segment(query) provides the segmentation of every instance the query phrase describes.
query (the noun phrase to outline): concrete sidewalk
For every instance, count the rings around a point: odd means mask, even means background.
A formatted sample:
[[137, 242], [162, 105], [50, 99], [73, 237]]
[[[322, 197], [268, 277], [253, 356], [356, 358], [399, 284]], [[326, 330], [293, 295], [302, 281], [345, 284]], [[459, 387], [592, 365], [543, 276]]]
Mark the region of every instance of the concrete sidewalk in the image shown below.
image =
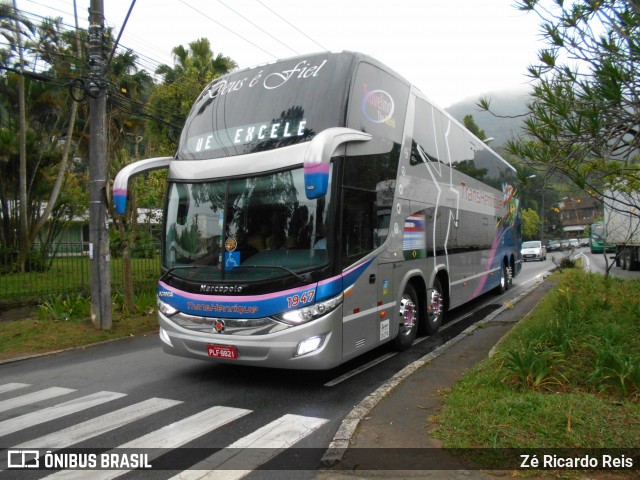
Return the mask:
[[[514, 324], [527, 315], [553, 286], [550, 282], [541, 281], [530, 287], [513, 301], [513, 306], [503, 307], [476, 325], [470, 327], [461, 334], [422, 359], [407, 367], [356, 407], [345, 419], [324, 459], [327, 466], [317, 477], [322, 480], [371, 478], [482, 479], [504, 478], [505, 472], [486, 472], [465, 469], [460, 460], [440, 450], [435, 450], [435, 462], [442, 470], [417, 470], [415, 464], [398, 470], [398, 464], [414, 455], [425, 455], [431, 452], [419, 449], [441, 447], [441, 442], [430, 435], [436, 426], [430, 421], [430, 417], [442, 408], [441, 397], [466, 371], [484, 359]], [[425, 465], [421, 460], [416, 465]], [[367, 464], [376, 466], [368, 469]]]

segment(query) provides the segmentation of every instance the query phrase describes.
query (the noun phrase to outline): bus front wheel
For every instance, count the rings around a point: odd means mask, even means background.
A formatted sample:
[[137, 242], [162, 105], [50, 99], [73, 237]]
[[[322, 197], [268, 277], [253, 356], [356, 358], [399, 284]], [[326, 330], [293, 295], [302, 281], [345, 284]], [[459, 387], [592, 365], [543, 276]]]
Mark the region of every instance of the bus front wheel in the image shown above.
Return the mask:
[[414, 288], [411, 284], [407, 284], [401, 299], [399, 309], [400, 323], [398, 333], [395, 339], [395, 345], [398, 350], [403, 351], [408, 349], [416, 338], [419, 318], [418, 300], [416, 292]]

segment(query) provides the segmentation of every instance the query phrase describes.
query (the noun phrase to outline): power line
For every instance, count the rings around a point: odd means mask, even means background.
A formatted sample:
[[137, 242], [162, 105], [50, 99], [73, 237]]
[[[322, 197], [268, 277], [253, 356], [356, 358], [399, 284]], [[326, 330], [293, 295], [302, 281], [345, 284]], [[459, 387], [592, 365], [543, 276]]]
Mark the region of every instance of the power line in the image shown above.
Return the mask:
[[329, 51], [329, 49], [320, 44], [294, 25], [266, 5], [260, 0], [255, 0], [259, 3], [265, 8], [282, 20], [289, 25], [308, 39], [310, 40], [321, 48], [325, 51]]
[[113, 47], [107, 61], [106, 65], [108, 69], [112, 59], [125, 28], [129, 18], [134, 6], [135, 6], [136, 0], [132, 0], [132, 2], [127, 13], [123, 24], [114, 43]]
[[224, 29], [248, 43], [267, 54], [275, 59], [279, 58], [277, 56], [254, 43], [220, 23], [201, 11], [189, 4], [184, 0], [178, 0], [182, 3], [195, 11], [204, 17], [208, 19]]
[[270, 37], [296, 54], [300, 56], [300, 53], [271, 34], [235, 10], [227, 5], [221, 0], [216, 0], [221, 4], [228, 9], [256, 28]]

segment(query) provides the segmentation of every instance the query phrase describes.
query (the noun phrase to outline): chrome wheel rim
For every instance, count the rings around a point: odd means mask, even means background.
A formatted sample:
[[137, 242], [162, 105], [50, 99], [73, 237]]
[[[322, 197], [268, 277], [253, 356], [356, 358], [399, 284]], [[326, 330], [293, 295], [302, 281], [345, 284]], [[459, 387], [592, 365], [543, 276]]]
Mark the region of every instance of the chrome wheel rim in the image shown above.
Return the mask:
[[414, 327], [416, 321], [417, 315], [416, 306], [410, 296], [405, 294], [401, 299], [399, 312], [401, 317], [400, 334], [405, 335], [409, 335]]
[[431, 300], [429, 310], [429, 319], [432, 324], [437, 321], [442, 312], [443, 302], [442, 294], [436, 289], [431, 289]]

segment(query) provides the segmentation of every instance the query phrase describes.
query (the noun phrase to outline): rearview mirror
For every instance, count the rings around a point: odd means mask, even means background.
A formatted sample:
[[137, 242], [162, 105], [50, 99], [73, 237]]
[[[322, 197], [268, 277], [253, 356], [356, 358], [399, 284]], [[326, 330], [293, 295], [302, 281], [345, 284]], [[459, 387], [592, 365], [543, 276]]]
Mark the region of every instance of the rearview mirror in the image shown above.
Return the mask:
[[129, 164], [119, 171], [115, 178], [113, 185], [113, 194], [114, 208], [116, 213], [122, 215], [125, 213], [128, 190], [128, 183], [131, 178], [145, 172], [168, 167], [173, 157], [157, 157], [154, 158], [142, 160]]
[[338, 146], [344, 143], [354, 141], [367, 141], [371, 139], [372, 135], [352, 129], [340, 127], [336, 127], [327, 129], [317, 134], [309, 144], [305, 155], [304, 164], [305, 192], [308, 199], [315, 199], [327, 195], [330, 164], [330, 160], [334, 152]]

